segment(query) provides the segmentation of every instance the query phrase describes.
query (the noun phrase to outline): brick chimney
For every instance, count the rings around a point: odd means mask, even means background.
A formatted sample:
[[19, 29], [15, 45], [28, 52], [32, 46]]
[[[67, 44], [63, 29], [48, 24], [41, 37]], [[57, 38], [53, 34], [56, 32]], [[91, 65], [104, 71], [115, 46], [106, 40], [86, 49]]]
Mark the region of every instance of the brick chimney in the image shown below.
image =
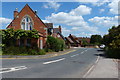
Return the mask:
[[18, 8], [16, 8], [14, 12], [14, 19], [18, 14]]
[[60, 33], [62, 33], [61, 30], [61, 26], [59, 24], [59, 29]]

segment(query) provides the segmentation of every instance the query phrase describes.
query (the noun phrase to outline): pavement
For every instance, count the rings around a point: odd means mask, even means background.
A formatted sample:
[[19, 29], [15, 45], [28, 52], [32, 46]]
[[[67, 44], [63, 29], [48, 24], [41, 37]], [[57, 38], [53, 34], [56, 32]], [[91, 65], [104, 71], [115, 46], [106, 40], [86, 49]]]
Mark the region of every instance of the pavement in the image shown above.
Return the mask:
[[89, 71], [89, 74], [87, 74], [86, 78], [118, 78], [118, 63], [117, 59], [112, 59], [108, 58], [100, 57], [98, 62], [89, 69], [92, 71]]

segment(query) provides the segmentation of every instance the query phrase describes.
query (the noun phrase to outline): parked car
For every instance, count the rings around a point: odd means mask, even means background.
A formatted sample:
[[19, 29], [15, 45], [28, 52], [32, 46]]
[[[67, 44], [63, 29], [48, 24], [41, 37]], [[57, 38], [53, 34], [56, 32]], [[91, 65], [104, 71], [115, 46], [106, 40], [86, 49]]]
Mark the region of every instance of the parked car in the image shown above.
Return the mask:
[[102, 49], [106, 48], [105, 47], [104, 43], [103, 45], [102, 43], [99, 47]]

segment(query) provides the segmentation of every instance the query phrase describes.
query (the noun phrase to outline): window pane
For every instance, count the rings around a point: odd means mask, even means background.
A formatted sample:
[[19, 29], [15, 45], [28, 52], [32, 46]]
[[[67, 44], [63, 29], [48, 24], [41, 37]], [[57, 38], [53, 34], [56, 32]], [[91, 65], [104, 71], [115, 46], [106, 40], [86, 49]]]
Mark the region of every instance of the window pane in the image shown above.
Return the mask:
[[28, 22], [28, 17], [26, 17], [26, 21]]
[[[21, 28], [24, 30], [32, 30], [32, 20], [27, 16], [25, 17], [24, 17], [22, 21]], [[24, 24], [23, 25], [23, 23], [24, 23]]]

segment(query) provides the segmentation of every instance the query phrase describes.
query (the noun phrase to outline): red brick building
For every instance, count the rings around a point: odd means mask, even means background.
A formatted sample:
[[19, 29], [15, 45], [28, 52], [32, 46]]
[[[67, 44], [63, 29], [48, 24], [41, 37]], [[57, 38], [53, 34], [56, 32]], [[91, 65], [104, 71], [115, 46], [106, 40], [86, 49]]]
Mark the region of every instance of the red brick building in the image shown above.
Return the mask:
[[48, 34], [47, 31], [47, 27], [37, 15], [37, 12], [32, 10], [29, 6], [30, 5], [26, 4], [23, 9], [19, 12], [18, 13], [17, 8], [14, 12], [14, 18], [11, 23], [6, 27], [8, 28], [12, 28], [16, 30], [18, 29], [29, 30], [35, 29], [39, 31], [40, 38], [36, 39], [26, 39], [28, 38], [24, 39], [18, 39], [16, 43], [18, 45], [24, 45], [25, 46], [29, 44], [30, 45], [34, 45], [35, 44], [41, 49], [45, 46], [46, 40], [48, 38], [46, 38]]
[[18, 12], [17, 8], [14, 12], [14, 18], [11, 23], [7, 26], [7, 30], [9, 28], [13, 28], [15, 30], [21, 29], [25, 30], [29, 30], [36, 29], [38, 31], [39, 31], [40, 38], [36, 39], [37, 38], [28, 39], [30, 38], [23, 38], [19, 39], [16, 41], [16, 45], [21, 46], [32, 46], [36, 45], [38, 48], [42, 49], [44, 48], [46, 44], [47, 36], [50, 35], [56, 38], [62, 39], [65, 40], [64, 36], [62, 35], [61, 26], [60, 26], [57, 28], [53, 28], [53, 23], [46, 23], [42, 22], [42, 21], [37, 15], [37, 11], [33, 11], [29, 6], [30, 5], [26, 4], [23, 9], [19, 12]]

